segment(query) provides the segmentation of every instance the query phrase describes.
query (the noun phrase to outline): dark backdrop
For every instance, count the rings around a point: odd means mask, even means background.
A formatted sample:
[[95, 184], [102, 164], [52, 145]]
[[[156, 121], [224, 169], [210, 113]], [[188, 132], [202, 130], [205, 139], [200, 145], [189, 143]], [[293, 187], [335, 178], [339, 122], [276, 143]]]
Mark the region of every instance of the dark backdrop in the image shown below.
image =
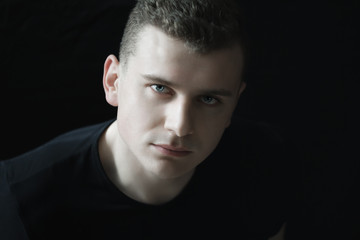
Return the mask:
[[[350, 115], [345, 111], [349, 97], [349, 82], [359, 80], [358, 59], [358, 27], [356, 19], [359, 9], [356, 1], [244, 1], [242, 3], [244, 9], [245, 25], [248, 35], [248, 58], [245, 76], [248, 86], [240, 101], [236, 116], [265, 121], [279, 127], [291, 138], [301, 151], [303, 158], [302, 166], [303, 174], [299, 210], [293, 221], [289, 223], [289, 236], [294, 239], [324, 239], [341, 235], [340, 239], [350, 239], [350, 235], [354, 236], [360, 227], [358, 202], [359, 170], [358, 158], [349, 153], [350, 147], [346, 132]], [[102, 76], [103, 64], [108, 54], [117, 55], [123, 28], [133, 1], [97, 0], [64, 0], [38, 1], [13, 0], [0, 2], [1, 106], [1, 138], [3, 142], [0, 153], [0, 159], [6, 159], [29, 150], [68, 130], [109, 119], [115, 117], [116, 110], [106, 103], [102, 87]]]

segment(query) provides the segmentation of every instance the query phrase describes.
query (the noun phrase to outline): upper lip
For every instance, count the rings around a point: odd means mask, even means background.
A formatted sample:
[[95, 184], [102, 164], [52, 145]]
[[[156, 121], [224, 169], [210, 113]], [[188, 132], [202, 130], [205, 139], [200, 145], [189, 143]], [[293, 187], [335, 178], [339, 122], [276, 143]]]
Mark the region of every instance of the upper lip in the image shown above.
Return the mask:
[[190, 150], [186, 149], [188, 148], [176, 146], [164, 144], [153, 144], [156, 146], [164, 148], [168, 150], [180, 152], [190, 152]]

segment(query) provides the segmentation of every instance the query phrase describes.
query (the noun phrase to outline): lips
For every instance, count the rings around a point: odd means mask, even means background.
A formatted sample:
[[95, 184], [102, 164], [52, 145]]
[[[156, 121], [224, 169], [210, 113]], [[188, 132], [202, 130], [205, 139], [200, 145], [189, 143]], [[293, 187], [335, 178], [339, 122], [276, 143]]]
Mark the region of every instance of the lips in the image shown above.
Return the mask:
[[179, 157], [183, 157], [188, 155], [191, 154], [191, 151], [186, 148], [182, 147], [176, 147], [171, 145], [161, 144], [153, 144], [156, 150], [165, 155]]

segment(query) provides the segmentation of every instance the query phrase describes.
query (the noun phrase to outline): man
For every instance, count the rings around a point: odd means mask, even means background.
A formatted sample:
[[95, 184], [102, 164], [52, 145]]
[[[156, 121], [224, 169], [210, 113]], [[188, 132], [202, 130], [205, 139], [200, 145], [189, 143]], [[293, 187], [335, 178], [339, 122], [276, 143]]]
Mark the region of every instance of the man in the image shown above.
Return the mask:
[[[180, 239], [188, 238], [195, 239], [212, 237], [248, 239], [266, 239], [276, 233], [284, 222], [289, 196], [285, 194], [282, 179], [285, 175], [277, 169], [285, 159], [283, 142], [272, 130], [259, 125], [242, 122], [224, 137], [227, 141], [218, 146], [224, 132], [231, 125], [231, 118], [238, 100], [246, 85], [242, 78], [244, 59], [239, 13], [233, 1], [201, 0], [139, 0], [129, 17], [122, 41], [119, 60], [112, 54], [107, 58], [104, 65], [103, 82], [107, 103], [118, 108], [116, 120], [80, 129], [63, 135], [28, 153], [1, 163], [1, 202], [0, 231], [2, 239]], [[231, 134], [233, 130], [236, 134], [236, 141]]]

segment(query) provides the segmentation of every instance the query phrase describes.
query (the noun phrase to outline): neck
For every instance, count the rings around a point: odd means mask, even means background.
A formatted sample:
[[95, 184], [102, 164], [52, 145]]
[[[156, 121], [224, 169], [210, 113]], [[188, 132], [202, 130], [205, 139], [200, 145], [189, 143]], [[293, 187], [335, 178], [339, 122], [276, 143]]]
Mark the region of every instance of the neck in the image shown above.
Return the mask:
[[139, 202], [154, 205], [159, 205], [170, 201], [179, 194], [190, 180], [194, 172], [193, 171], [176, 178], [164, 179], [159, 177], [143, 168], [131, 153], [129, 155], [127, 148], [119, 138], [116, 122], [114, 122], [103, 134], [100, 139], [99, 148], [100, 159], [104, 169], [109, 178], [119, 190], [129, 197]]

